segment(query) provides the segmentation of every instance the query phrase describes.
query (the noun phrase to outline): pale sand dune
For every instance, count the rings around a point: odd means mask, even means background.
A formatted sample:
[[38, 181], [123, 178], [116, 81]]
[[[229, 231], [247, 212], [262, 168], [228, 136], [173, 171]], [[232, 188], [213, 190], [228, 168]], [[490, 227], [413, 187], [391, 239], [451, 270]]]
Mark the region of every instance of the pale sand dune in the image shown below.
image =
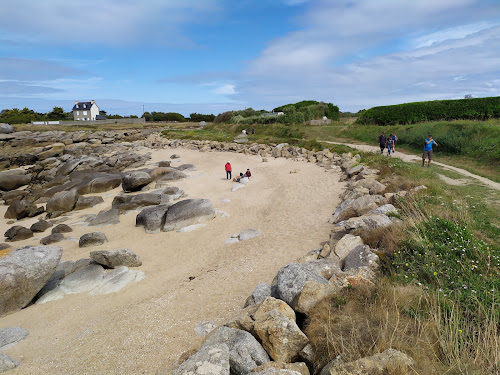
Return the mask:
[[[8, 374], [140, 374], [171, 373], [172, 366], [183, 352], [192, 348], [203, 340], [193, 332], [199, 321], [210, 320], [221, 323], [238, 311], [259, 282], [270, 282], [279, 268], [327, 241], [331, 227], [327, 220], [340, 201], [339, 196], [344, 187], [336, 173], [328, 172], [316, 165], [284, 159], [273, 159], [263, 164], [260, 157], [229, 153], [203, 153], [182, 149], [153, 151], [151, 164], [166, 159], [175, 152], [182, 156], [172, 164], [191, 163], [197, 165], [197, 171], [187, 171], [191, 178], [171, 183], [187, 191], [189, 198], [208, 198], [219, 209], [229, 214], [225, 219], [218, 216], [205, 227], [186, 233], [175, 232], [146, 234], [143, 229], [135, 227], [135, 212], [120, 216], [121, 224], [96, 228], [71, 224], [83, 221], [80, 216], [110, 207], [113, 196], [119, 193], [119, 189], [104, 194], [105, 203], [85, 211], [74, 212], [66, 223], [72, 225], [74, 232], [65, 235], [77, 239], [84, 233], [99, 231], [106, 233], [109, 242], [99, 247], [79, 249], [76, 241], [67, 240], [60, 243], [64, 250], [63, 260], [75, 260], [86, 257], [91, 250], [127, 247], [141, 255], [143, 265], [138, 268], [146, 273], [146, 278], [138, 284], [130, 285], [118, 293], [103, 296], [77, 295], [66, 296], [61, 300], [33, 306], [0, 319], [0, 327], [19, 326], [29, 330], [29, 337], [4, 352], [23, 363]], [[225, 180], [224, 163], [231, 160], [235, 174], [250, 168], [253, 174], [250, 185], [231, 193], [232, 183]], [[223, 244], [224, 240], [246, 228], [260, 229], [262, 233], [259, 237], [233, 244]], [[0, 230], [2, 234], [10, 227], [3, 218], [7, 206], [0, 206]], [[38, 244], [38, 240], [29, 239], [12, 245]], [[36, 220], [28, 219], [17, 223], [28, 227]], [[38, 239], [51, 233], [49, 228], [45, 233], [35, 235]], [[229, 198], [231, 202], [223, 203], [221, 198]], [[291, 169], [299, 172], [290, 174]]]

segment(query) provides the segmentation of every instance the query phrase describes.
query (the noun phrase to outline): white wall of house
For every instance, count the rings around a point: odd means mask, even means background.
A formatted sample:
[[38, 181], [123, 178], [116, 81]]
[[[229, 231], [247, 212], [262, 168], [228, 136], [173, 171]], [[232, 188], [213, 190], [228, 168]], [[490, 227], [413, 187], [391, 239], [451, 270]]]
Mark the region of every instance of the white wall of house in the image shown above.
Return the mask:
[[[99, 115], [99, 108], [95, 102], [96, 101], [92, 100], [89, 105], [78, 102], [75, 102], [75, 106], [77, 103], [79, 108], [78, 108], [73, 111], [74, 119], [76, 121], [96, 121], [96, 116]], [[82, 105], [86, 106], [82, 108]]]

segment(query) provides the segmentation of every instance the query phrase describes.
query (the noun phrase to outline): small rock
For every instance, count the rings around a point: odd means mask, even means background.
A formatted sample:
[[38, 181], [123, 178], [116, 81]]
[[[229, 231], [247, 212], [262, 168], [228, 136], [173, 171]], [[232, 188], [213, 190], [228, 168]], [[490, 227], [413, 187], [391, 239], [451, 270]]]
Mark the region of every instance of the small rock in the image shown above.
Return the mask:
[[180, 158], [180, 155], [176, 154], [174, 154], [170, 156], [170, 159], [176, 159]]
[[197, 336], [206, 336], [216, 328], [217, 328], [217, 323], [216, 323], [212, 321], [203, 321], [199, 323], [198, 323], [195, 329], [195, 332]]
[[247, 240], [260, 235], [261, 233], [259, 230], [255, 229], [245, 229], [239, 233], [238, 238], [241, 241]]
[[31, 231], [34, 232], [43, 232], [50, 227], [54, 226], [53, 225], [53, 224], [45, 220], [39, 220], [39, 221], [33, 224], [30, 228]]
[[129, 249], [125, 248], [121, 249], [109, 251], [104, 250], [100, 251], [92, 251], [89, 257], [97, 263], [105, 266], [109, 268], [115, 268], [121, 266], [134, 267], [138, 267], [142, 265], [142, 261], [138, 255]]
[[6, 237], [6, 241], [9, 242], [19, 241], [33, 237], [33, 232], [29, 229], [22, 226], [17, 225], [10, 228], [5, 232], [4, 236]]
[[81, 236], [79, 240], [79, 247], [99, 246], [107, 242], [107, 238], [105, 234], [101, 232], [91, 232], [93, 233], [88, 233]]
[[2, 353], [0, 353], [0, 373], [3, 372], [14, 369], [20, 365], [20, 362], [15, 360], [11, 358], [7, 355]]
[[20, 327], [9, 327], [0, 329], [0, 350], [8, 349], [13, 346], [18, 342], [22, 340], [28, 336], [28, 331]]
[[60, 241], [64, 240], [64, 236], [62, 233], [56, 232], [57, 233], [53, 233], [50, 235], [45, 237], [40, 240], [40, 243], [44, 245], [48, 245], [54, 243], [60, 242]]
[[69, 226], [65, 224], [58, 224], [52, 229], [51, 233], [69, 233], [73, 231], [73, 229]]

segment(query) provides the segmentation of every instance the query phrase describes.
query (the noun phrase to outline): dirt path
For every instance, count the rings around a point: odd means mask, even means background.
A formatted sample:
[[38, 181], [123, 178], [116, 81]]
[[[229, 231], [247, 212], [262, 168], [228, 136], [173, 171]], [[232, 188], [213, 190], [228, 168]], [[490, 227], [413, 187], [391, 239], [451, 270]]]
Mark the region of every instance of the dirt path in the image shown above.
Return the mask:
[[[202, 341], [193, 331], [199, 322], [209, 320], [221, 324], [240, 309], [257, 284], [261, 282], [270, 283], [280, 267], [294, 260], [328, 240], [331, 227], [327, 220], [340, 202], [339, 196], [346, 184], [338, 182], [339, 174], [324, 169], [312, 163], [298, 162], [282, 158], [269, 158], [269, 162], [263, 163], [261, 157], [219, 152], [202, 153], [185, 149], [165, 149], [152, 152], [151, 166], [175, 153], [182, 157], [172, 164], [193, 163], [198, 168], [189, 172], [190, 178], [173, 182], [193, 198], [207, 198], [219, 209], [231, 216], [215, 218], [205, 227], [189, 233], [167, 232], [147, 235], [142, 228], [135, 227], [136, 212], [120, 215], [120, 224], [100, 227], [82, 226], [84, 215], [109, 208], [114, 195], [121, 193], [119, 188], [103, 194], [104, 202], [89, 210], [73, 212], [67, 222], [74, 230], [59, 245], [63, 247], [63, 260], [75, 260], [88, 257], [90, 251], [129, 248], [139, 254], [144, 264], [139, 269], [145, 272], [146, 278], [137, 284], [128, 286], [119, 292], [102, 296], [83, 294], [69, 295], [60, 300], [32, 306], [0, 319], [0, 327], [22, 327], [30, 332], [27, 338], [4, 352], [22, 363], [18, 368], [8, 373], [13, 375], [74, 374], [171, 374], [171, 367], [181, 354]], [[232, 183], [225, 180], [224, 163], [231, 161], [235, 173], [251, 168], [252, 176], [250, 185], [232, 193]], [[77, 241], [80, 235], [94, 231], [104, 232], [110, 242], [97, 247], [79, 248]], [[224, 244], [224, 240], [246, 228], [254, 228], [263, 231], [259, 237], [233, 244]], [[7, 206], [0, 206], [0, 233], [11, 226], [3, 217]], [[44, 234], [31, 239], [16, 242], [15, 246], [37, 244]], [[21, 220], [18, 224], [29, 227], [37, 218]]]
[[[443, 168], [454, 171], [467, 177], [476, 179], [493, 189], [500, 190], [500, 184], [487, 178], [480, 176], [474, 174], [466, 170], [438, 162], [432, 160], [432, 164], [437, 165]], [[352, 148], [367, 152], [372, 152], [379, 153], [381, 147], [362, 144], [356, 144], [337, 142], [318, 140], [318, 142], [331, 144], [342, 145], [348, 146]], [[405, 154], [398, 151], [394, 153], [391, 155], [398, 158], [406, 162], [421, 161], [421, 156]]]

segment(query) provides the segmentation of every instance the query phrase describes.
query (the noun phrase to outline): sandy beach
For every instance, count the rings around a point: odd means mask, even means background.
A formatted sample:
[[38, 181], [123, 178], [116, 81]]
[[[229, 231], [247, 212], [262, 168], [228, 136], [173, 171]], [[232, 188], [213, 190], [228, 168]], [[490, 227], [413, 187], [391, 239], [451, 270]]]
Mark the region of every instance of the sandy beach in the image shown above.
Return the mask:
[[[156, 166], [158, 161], [167, 160], [175, 152], [182, 157], [171, 162], [173, 167], [187, 162], [196, 165], [196, 171], [187, 171], [191, 178], [172, 182], [187, 193], [189, 198], [209, 198], [215, 207], [230, 215], [225, 217], [218, 216], [205, 227], [186, 233], [173, 232], [146, 234], [143, 228], [135, 227], [136, 210], [120, 216], [120, 224], [100, 227], [89, 227], [83, 224], [85, 215], [110, 208], [113, 197], [121, 192], [121, 187], [102, 194], [105, 202], [88, 210], [73, 212], [65, 222], [75, 231], [66, 234], [67, 239], [57, 244], [63, 248], [62, 261], [88, 258], [89, 251], [128, 248], [140, 255], [143, 265], [138, 268], [147, 274], [145, 279], [116, 293], [98, 296], [85, 294], [69, 295], [60, 300], [32, 306], [0, 319], [0, 328], [16, 326], [25, 328], [30, 333], [27, 338], [4, 352], [22, 364], [8, 374], [170, 374], [180, 355], [200, 343], [204, 338], [195, 335], [196, 324], [207, 320], [222, 323], [237, 312], [259, 282], [270, 283], [279, 268], [327, 241], [331, 226], [327, 221], [337, 205], [344, 185], [338, 181], [339, 175], [309, 163], [280, 158], [263, 163], [261, 157], [219, 152], [204, 153], [179, 148], [152, 151], [152, 159], [146, 166]], [[253, 174], [250, 184], [232, 193], [232, 183], [225, 179], [224, 164], [229, 160], [233, 166], [233, 175], [250, 168]], [[109, 241], [99, 247], [79, 248], [77, 239], [82, 235], [94, 231], [104, 232]], [[232, 244], [223, 244], [231, 235], [247, 228], [259, 229], [263, 234], [255, 238]], [[39, 239], [49, 234], [50, 229], [30, 239], [11, 243], [15, 247], [39, 243]], [[2, 234], [11, 226], [3, 217], [8, 206], [0, 206], [0, 230]], [[22, 219], [15, 224], [28, 227], [38, 219]]]

